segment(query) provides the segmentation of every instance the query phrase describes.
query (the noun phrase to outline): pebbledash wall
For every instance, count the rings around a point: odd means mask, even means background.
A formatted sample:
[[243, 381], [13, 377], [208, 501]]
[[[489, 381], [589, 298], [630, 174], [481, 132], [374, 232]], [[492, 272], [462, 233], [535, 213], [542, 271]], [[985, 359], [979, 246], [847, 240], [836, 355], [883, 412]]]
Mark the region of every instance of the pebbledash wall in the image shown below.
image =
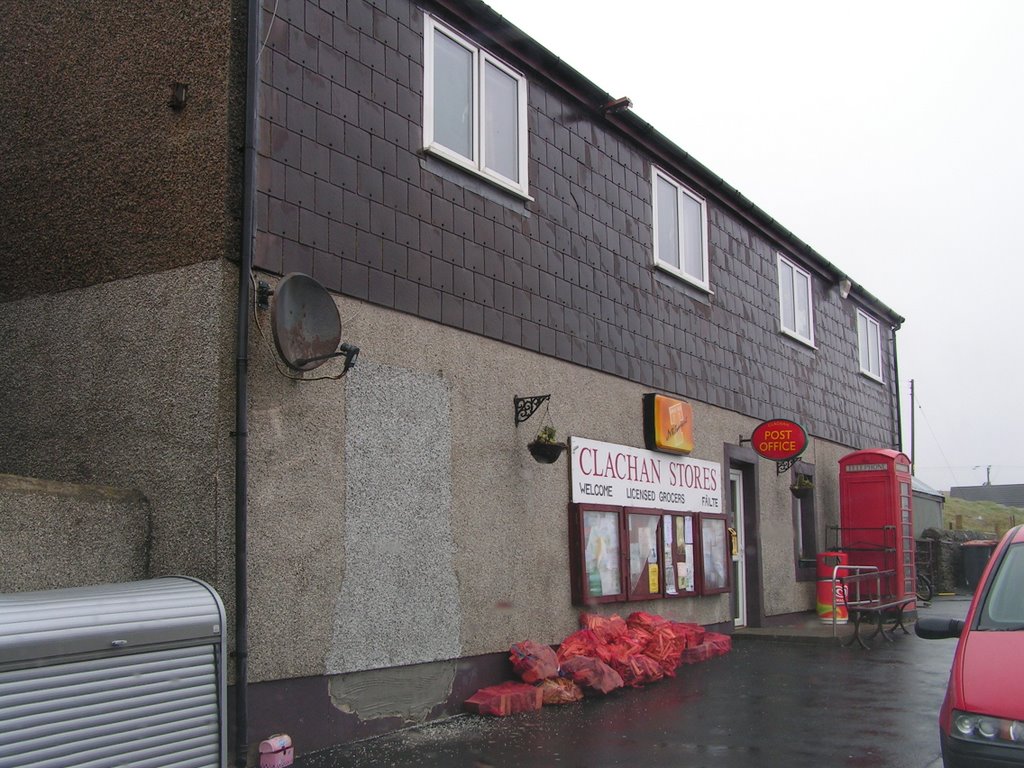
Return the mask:
[[[899, 438], [894, 330], [903, 320], [856, 283], [845, 299], [838, 286], [847, 276], [633, 114], [598, 110], [611, 97], [475, 0], [417, 4], [401, 0], [266, 1], [256, 45], [260, 45], [256, 275], [273, 286], [287, 272], [311, 273], [336, 295], [345, 341], [362, 348], [357, 366], [342, 380], [318, 380], [340, 369], [332, 362], [297, 381], [283, 375], [270, 337], [269, 312], [253, 308], [249, 362], [250, 744], [279, 730], [293, 734], [300, 754], [455, 711], [473, 690], [507, 676], [507, 647], [520, 639], [556, 643], [578, 625], [570, 585], [568, 460], [541, 466], [525, 447], [545, 420], [566, 436], [642, 447], [641, 398], [654, 390], [688, 401], [694, 409], [695, 458], [744, 470], [748, 621], [755, 624], [814, 607], [813, 584], [799, 568], [790, 480], [740, 442], [761, 420], [780, 417], [798, 420], [811, 436], [801, 470], [815, 475], [815, 531], [821, 546], [838, 508], [837, 460], [852, 449], [897, 446]], [[240, 178], [242, 3], [181, 3], [153, 28], [102, 23], [112, 49], [92, 56], [64, 6], [46, 1], [7, 29], [19, 62], [48, 73], [46, 51], [67, 48], [91, 68], [80, 90], [14, 73], [4, 80], [8, 101], [43, 127], [42, 139], [20, 122], [5, 168], [15, 191], [0, 234], [7, 255], [0, 326], [10, 351], [0, 372], [6, 417], [0, 423], [0, 471], [65, 482], [106, 484], [141, 494], [123, 534], [125, 568], [135, 577], [185, 573], [212, 581], [232, 610], [232, 409]], [[527, 87], [527, 198], [424, 151], [424, 31], [430, 17], [524, 76]], [[652, 165], [706, 200], [707, 291], [653, 265]], [[780, 332], [779, 253], [811, 279], [813, 346]], [[728, 629], [734, 610], [727, 594], [592, 606], [603, 612], [640, 610]], [[879, 324], [879, 377], [860, 373], [857, 312]], [[549, 409], [515, 427], [513, 397], [550, 394]], [[190, 81], [190, 105], [174, 114], [166, 106], [166, 78]], [[67, 563], [58, 525], [49, 525], [38, 556]], [[117, 110], [102, 92], [110, 69], [121, 72]], [[75, 192], [49, 195], [51, 176]], [[136, 140], [120, 123], [165, 142]], [[157, 170], [168, 178], [147, 192]]]
[[[346, 299], [339, 302], [348, 341], [364, 349], [357, 367], [341, 382], [296, 383], [278, 376], [271, 342], [258, 338], [253, 354], [252, 473], [256, 480], [251, 501], [253, 680], [251, 695], [255, 731], [287, 730], [309, 749], [423, 718], [458, 711], [462, 700], [481, 685], [507, 677], [507, 646], [524, 638], [555, 644], [578, 626], [579, 607], [571, 605], [567, 516], [570, 492], [567, 457], [552, 465], [537, 464], [525, 448], [541, 416], [514, 428], [512, 395], [543, 390], [551, 395], [550, 419], [563, 433], [642, 447], [641, 396], [649, 389], [633, 382], [363, 302]], [[792, 506], [788, 475], [777, 479], [774, 464], [762, 461], [756, 466], [760, 535], [752, 544], [762, 564], [761, 599], [767, 617], [813, 608], [813, 583], [795, 581]], [[697, 442], [693, 457], [722, 463], [726, 444], [750, 433], [757, 419], [694, 401]], [[607, 612], [642, 610], [727, 629], [732, 618], [729, 595], [613, 604], [595, 609]], [[819, 503], [835, 509], [838, 494], [834, 466], [848, 448], [814, 438], [804, 458], [817, 465]]]

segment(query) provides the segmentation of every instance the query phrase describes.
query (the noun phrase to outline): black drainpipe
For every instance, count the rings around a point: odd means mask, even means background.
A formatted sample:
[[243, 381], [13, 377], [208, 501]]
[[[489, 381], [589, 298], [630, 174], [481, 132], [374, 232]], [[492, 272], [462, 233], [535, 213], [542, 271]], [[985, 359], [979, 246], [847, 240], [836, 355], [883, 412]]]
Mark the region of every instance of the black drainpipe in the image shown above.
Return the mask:
[[248, 334], [255, 217], [255, 147], [258, 107], [259, 7], [257, 0], [247, 2], [246, 79], [243, 194], [242, 198], [243, 212], [239, 269], [236, 332], [235, 465], [235, 707], [236, 766], [245, 768], [248, 760], [247, 721], [248, 643], [247, 522], [248, 499], [247, 492], [248, 467], [247, 444], [248, 422], [247, 406], [248, 396]]

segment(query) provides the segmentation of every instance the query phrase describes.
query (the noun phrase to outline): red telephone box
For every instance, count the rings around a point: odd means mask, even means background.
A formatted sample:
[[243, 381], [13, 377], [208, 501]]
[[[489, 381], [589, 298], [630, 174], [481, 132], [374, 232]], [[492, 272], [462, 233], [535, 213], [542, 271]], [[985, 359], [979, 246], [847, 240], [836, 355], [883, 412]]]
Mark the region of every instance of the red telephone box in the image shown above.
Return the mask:
[[[902, 597], [915, 595], [915, 546], [912, 515], [912, 478], [909, 458], [901, 452], [885, 449], [856, 451], [840, 459], [840, 539], [842, 551], [849, 553], [849, 564], [875, 566], [881, 571], [892, 571], [894, 575], [881, 581], [882, 597]], [[875, 588], [872, 579], [861, 582], [862, 591], [873, 592]]]

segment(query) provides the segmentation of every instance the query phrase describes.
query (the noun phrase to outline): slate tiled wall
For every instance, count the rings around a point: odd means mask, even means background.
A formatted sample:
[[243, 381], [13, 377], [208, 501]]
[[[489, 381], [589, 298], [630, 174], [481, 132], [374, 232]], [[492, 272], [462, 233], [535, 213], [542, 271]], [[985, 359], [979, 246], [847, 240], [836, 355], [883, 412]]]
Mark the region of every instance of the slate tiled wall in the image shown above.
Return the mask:
[[[263, 20], [267, 43], [261, 54], [261, 114], [258, 150], [257, 267], [279, 273], [307, 271], [332, 290], [636, 381], [645, 386], [745, 413], [756, 418], [796, 417], [812, 434], [856, 447], [896, 445], [897, 440], [893, 385], [874, 382], [858, 372], [855, 306], [825, 280], [815, 279], [815, 351], [778, 333], [777, 249], [798, 255], [709, 195], [711, 296], [652, 268], [650, 159], [642, 149], [505, 50], [469, 31], [485, 48], [526, 73], [529, 81], [529, 170], [531, 201], [525, 202], [421, 152], [423, 11], [405, 0], [267, 0]], [[893, 353], [883, 320], [883, 368], [886, 381], [893, 382]]]

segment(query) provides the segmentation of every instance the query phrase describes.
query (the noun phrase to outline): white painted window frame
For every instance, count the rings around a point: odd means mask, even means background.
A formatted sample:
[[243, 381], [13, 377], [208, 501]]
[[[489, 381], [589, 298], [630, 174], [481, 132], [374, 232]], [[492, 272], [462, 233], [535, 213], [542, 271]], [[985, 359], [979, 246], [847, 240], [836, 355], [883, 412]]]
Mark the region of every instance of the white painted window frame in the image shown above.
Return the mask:
[[[878, 320], [860, 309], [857, 309], [858, 355], [861, 374], [879, 382], [883, 382], [881, 362], [881, 325]], [[872, 351], [875, 355], [872, 361]], [[865, 352], [868, 356], [865, 361]]]
[[[425, 13], [424, 18], [424, 86], [423, 149], [488, 180], [520, 196], [529, 199], [527, 106], [527, 81], [524, 75], [493, 56], [471, 41]], [[466, 157], [436, 141], [433, 134], [434, 104], [434, 39], [439, 32], [472, 54], [472, 124], [473, 138], [472, 147], [473, 157]], [[483, 105], [486, 95], [484, 72], [488, 63], [517, 80], [517, 115], [518, 119], [517, 142], [517, 164], [519, 180], [511, 179], [485, 165], [486, 154]]]
[[[809, 271], [803, 268], [797, 263], [780, 252], [777, 252], [777, 275], [779, 283], [779, 326], [782, 333], [810, 347], [815, 349], [814, 332], [813, 277]], [[806, 295], [809, 335], [805, 337], [795, 328], [787, 328], [785, 324], [785, 313], [782, 268], [783, 264], [789, 266], [795, 274], [803, 275], [806, 279]], [[795, 303], [797, 295], [796, 285], [792, 285], [792, 293]], [[795, 304], [793, 308], [794, 317], [797, 315]]]
[[[653, 256], [655, 266], [709, 293], [711, 292], [710, 281], [707, 208], [706, 199], [653, 164], [651, 175], [653, 216]], [[678, 235], [679, 251], [676, 255], [680, 265], [685, 264], [685, 245], [683, 208], [681, 195], [685, 195], [699, 204], [700, 208], [701, 228], [700, 237], [703, 268], [703, 279], [699, 279], [662, 258], [663, 254], [659, 254], [659, 220], [657, 191], [659, 178], [672, 186], [676, 192], [676, 200], [677, 218], [680, 228]]]

